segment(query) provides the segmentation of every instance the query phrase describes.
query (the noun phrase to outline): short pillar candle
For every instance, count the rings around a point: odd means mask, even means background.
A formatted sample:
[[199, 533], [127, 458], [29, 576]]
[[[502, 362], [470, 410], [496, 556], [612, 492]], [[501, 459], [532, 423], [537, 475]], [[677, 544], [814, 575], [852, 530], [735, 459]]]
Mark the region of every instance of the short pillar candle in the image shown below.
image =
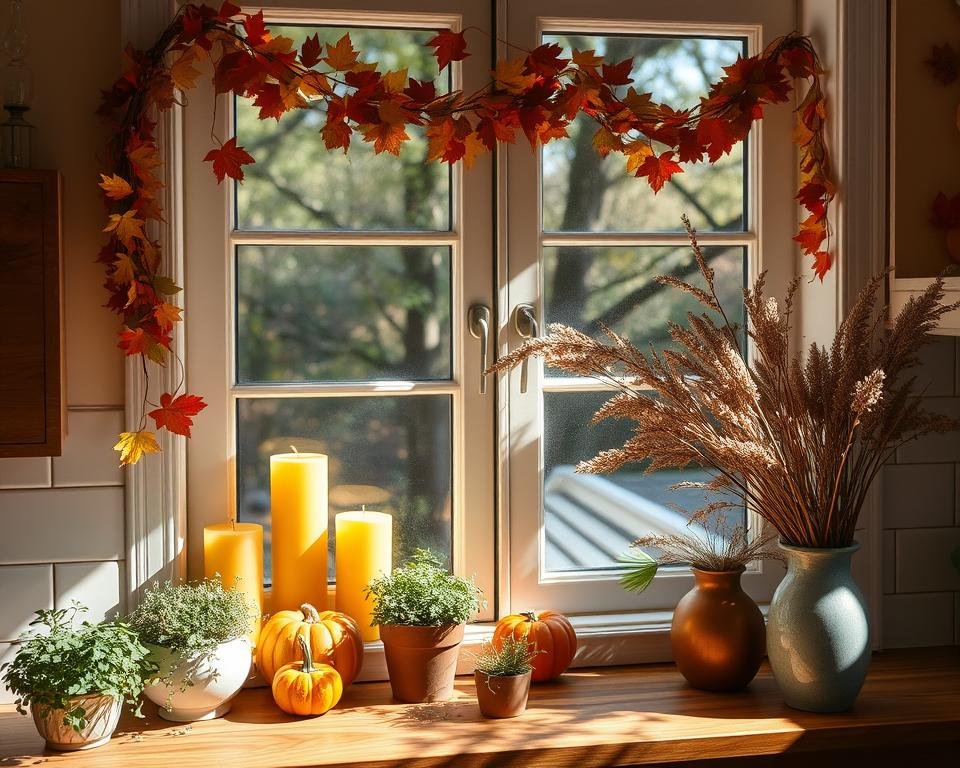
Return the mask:
[[263, 529], [261, 525], [249, 523], [225, 522], [206, 526], [203, 531], [204, 561], [204, 576], [208, 579], [219, 577], [224, 589], [236, 588], [245, 593], [249, 604], [257, 613], [252, 619], [250, 638], [255, 645], [258, 637], [263, 608]]
[[370, 642], [379, 639], [379, 628], [371, 625], [372, 606], [365, 593], [366, 587], [374, 578], [392, 572], [392, 515], [364, 510], [343, 512], [336, 515], [336, 609], [354, 618], [358, 623], [363, 641]]
[[271, 587], [270, 606], [271, 612], [296, 608], [307, 601], [321, 611], [327, 608], [327, 570], [328, 460], [326, 455], [315, 453], [274, 454], [270, 460], [271, 492]]

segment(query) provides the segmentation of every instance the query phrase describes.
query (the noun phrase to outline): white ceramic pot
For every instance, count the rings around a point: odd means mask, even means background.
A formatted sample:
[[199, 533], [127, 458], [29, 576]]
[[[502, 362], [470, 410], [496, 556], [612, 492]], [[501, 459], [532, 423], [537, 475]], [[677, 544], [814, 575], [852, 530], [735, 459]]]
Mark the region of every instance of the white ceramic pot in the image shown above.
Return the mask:
[[[148, 644], [152, 659], [159, 665], [159, 674], [165, 679], [163, 684], [149, 685], [144, 688], [144, 695], [159, 706], [158, 714], [165, 719], [178, 722], [190, 722], [220, 717], [229, 711], [231, 700], [242, 687], [250, 672], [251, 662], [251, 644], [247, 636], [223, 642], [207, 654], [195, 654], [182, 658], [174, 655], [169, 649]], [[166, 679], [174, 665], [178, 666], [171, 679]]]
[[108, 742], [117, 726], [122, 710], [122, 700], [109, 695], [91, 694], [72, 697], [68, 700], [70, 710], [80, 706], [86, 711], [86, 725], [79, 733], [63, 722], [66, 709], [52, 709], [43, 705], [31, 704], [30, 709], [37, 729], [49, 748], [61, 751], [74, 751], [95, 748]]

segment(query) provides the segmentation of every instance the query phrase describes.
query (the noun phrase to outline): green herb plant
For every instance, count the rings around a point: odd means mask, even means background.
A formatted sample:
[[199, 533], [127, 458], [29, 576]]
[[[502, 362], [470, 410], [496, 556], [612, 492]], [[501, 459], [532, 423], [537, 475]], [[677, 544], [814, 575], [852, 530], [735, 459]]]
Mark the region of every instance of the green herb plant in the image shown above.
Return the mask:
[[70, 698], [84, 695], [108, 695], [125, 701], [135, 707], [135, 714], [141, 717], [139, 697], [146, 679], [156, 670], [149, 658], [149, 653], [128, 624], [117, 620], [94, 624], [86, 620], [75, 627], [76, 620], [88, 609], [75, 601], [69, 608], [37, 611], [37, 617], [29, 625], [36, 628], [23, 634], [18, 641], [19, 647], [12, 661], [0, 666], [3, 682], [17, 697], [15, 701], [18, 713], [25, 714], [27, 706], [37, 707], [42, 715], [51, 710], [64, 710], [63, 724], [80, 733], [87, 725], [87, 713], [82, 705], [72, 706]]
[[[150, 682], [154, 684], [168, 684], [183, 664], [197, 665], [211, 654], [221, 643], [244, 636], [250, 631], [255, 613], [245, 594], [237, 588], [224, 589], [218, 578], [191, 583], [175, 584], [168, 582], [161, 584], [155, 583], [146, 590], [140, 604], [128, 618], [129, 624], [144, 643], [165, 648], [170, 652], [170, 659]], [[181, 691], [193, 684], [189, 674], [184, 679]]]
[[473, 580], [451, 574], [446, 569], [443, 562], [429, 550], [418, 549], [408, 562], [391, 573], [374, 579], [367, 587], [366, 593], [372, 602], [372, 625], [438, 626], [463, 623], [487, 605], [481, 591]]
[[484, 644], [474, 658], [475, 669], [488, 677], [488, 682], [490, 677], [508, 677], [526, 674], [534, 668], [532, 662], [538, 653], [531, 644], [524, 638], [518, 638], [512, 635], [506, 635], [501, 642], [499, 648], [491, 643]]

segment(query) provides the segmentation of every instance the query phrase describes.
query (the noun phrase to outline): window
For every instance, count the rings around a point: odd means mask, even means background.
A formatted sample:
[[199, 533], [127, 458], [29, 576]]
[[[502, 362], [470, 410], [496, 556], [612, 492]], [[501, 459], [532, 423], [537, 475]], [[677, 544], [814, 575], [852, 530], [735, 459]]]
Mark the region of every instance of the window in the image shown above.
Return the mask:
[[[190, 571], [199, 573], [202, 548], [195, 543], [204, 524], [225, 519], [229, 509], [269, 527], [269, 455], [296, 447], [330, 456], [330, 516], [363, 504], [395, 514], [395, 562], [423, 544], [448, 555], [456, 572], [476, 575], [491, 604], [483, 620], [513, 610], [550, 607], [576, 614], [669, 608], [692, 583], [686, 568], [664, 573], [642, 597], [621, 591], [614, 557], [647, 529], [681, 524], [666, 503], [684, 499], [666, 491], [676, 476], [625, 471], [607, 478], [573, 474], [575, 462], [623, 441], [627, 423], [590, 426], [590, 416], [608, 395], [598, 383], [529, 367], [526, 391], [521, 391], [519, 370], [481, 388], [481, 343], [470, 331], [469, 308], [481, 304], [492, 311], [488, 355], [521, 343], [513, 322], [518, 305], [530, 305], [540, 327], [558, 320], [598, 334], [602, 325], [660, 345], [665, 320], [681, 318], [689, 307], [651, 282], [660, 271], [688, 275], [691, 263], [679, 214], [690, 214], [727, 297], [736, 298], [746, 276], [760, 268], [767, 248], [785, 265], [794, 221], [789, 110], [771, 113], [760, 130], [717, 165], [691, 168], [655, 197], [614, 159], [600, 160], [592, 149], [593, 125], [582, 117], [571, 128], [571, 137], [534, 153], [519, 143], [469, 171], [424, 162], [424, 137], [415, 133], [400, 157], [373, 154], [358, 138], [347, 156], [322, 148], [319, 117], [308, 110], [288, 115], [280, 123], [259, 121], [251, 104], [222, 102], [215, 115], [204, 114], [202, 92], [185, 115], [188, 281], [223, 286], [222, 292], [188, 293], [187, 355], [191, 389], [204, 392], [210, 406], [189, 447]], [[794, 27], [792, 4], [739, 0], [709, 11], [713, 18], [689, 18], [697, 3], [660, 0], [642, 4], [643, 19], [617, 17], [634, 12], [611, 0], [505, 3], [498, 36], [530, 49], [543, 40], [595, 51], [614, 60], [637, 56], [633, 74], [656, 98], [693, 103], [725, 65]], [[269, 22], [297, 41], [312, 33], [334, 41], [348, 29], [356, 46], [391, 69], [407, 67], [412, 78], [434, 79], [437, 65], [422, 44], [438, 27], [490, 29], [491, 5], [487, 0], [355, 0], [346, 11], [326, 11], [318, 0], [297, 11], [278, 1], [266, 4]], [[196, 159], [209, 145], [211, 117], [219, 137], [235, 135], [257, 158], [242, 185], [217, 187]], [[452, 67], [445, 87], [472, 90], [487, 83], [492, 62], [480, 35], [470, 37], [471, 57]], [[748, 589], [762, 599], [776, 576], [767, 566], [758, 566], [745, 576]]]

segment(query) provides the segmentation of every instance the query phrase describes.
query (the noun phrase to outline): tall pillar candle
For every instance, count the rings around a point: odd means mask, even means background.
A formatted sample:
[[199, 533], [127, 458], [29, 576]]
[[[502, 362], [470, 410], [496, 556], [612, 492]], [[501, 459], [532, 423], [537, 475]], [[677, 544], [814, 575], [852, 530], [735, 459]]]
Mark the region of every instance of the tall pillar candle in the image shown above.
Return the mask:
[[379, 629], [371, 625], [372, 605], [365, 595], [366, 586], [377, 576], [390, 573], [392, 568], [392, 516], [388, 514], [362, 510], [336, 514], [336, 609], [354, 618], [359, 625], [362, 638], [365, 642], [379, 640]]
[[314, 453], [292, 453], [271, 456], [270, 465], [271, 487], [271, 560], [272, 564], [271, 611], [294, 609], [307, 601], [321, 611], [327, 607], [327, 569], [328, 461], [326, 455]]
[[263, 528], [259, 524], [227, 522], [204, 527], [203, 535], [204, 557], [204, 577], [210, 579], [219, 576], [224, 589], [236, 588], [244, 592], [256, 615], [252, 617], [250, 639], [255, 645], [259, 634], [260, 623], [263, 611]]

